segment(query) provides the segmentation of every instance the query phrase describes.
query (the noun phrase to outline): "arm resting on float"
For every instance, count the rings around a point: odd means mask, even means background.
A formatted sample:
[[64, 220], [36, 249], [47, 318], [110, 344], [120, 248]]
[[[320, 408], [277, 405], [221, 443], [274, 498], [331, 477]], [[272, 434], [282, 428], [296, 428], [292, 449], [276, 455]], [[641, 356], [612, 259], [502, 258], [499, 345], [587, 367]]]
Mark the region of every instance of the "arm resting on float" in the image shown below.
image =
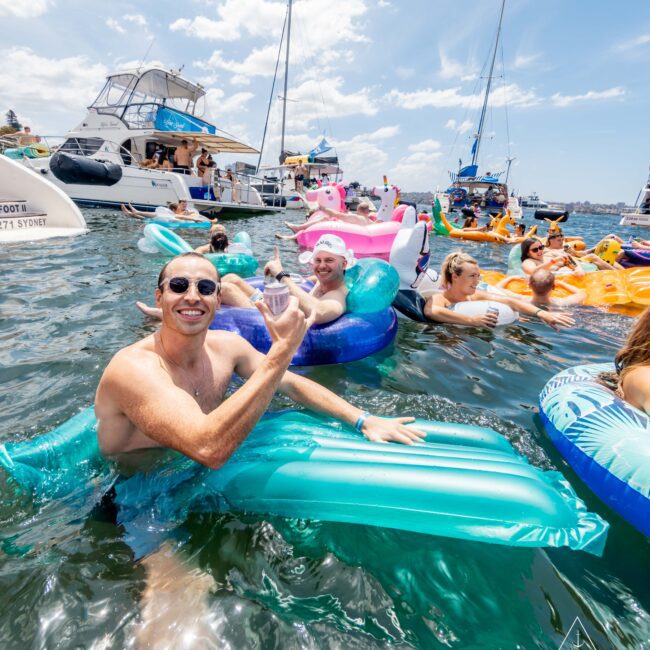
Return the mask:
[[[354, 427], [361, 420], [360, 431], [369, 440], [377, 442], [386, 442], [391, 441], [409, 444], [419, 441], [426, 434], [406, 425], [415, 419], [411, 417], [385, 418], [368, 415], [361, 409], [356, 407], [321, 385], [297, 374], [287, 371], [284, 375], [278, 389], [293, 400], [311, 410], [336, 418]], [[237, 373], [244, 377], [255, 371], [265, 357], [251, 347], [238, 365]]]
[[444, 306], [433, 303], [432, 298], [430, 298], [426, 301], [423, 312], [425, 317], [429, 320], [437, 322], [454, 324], [469, 325], [475, 325], [475, 317], [457, 313]]

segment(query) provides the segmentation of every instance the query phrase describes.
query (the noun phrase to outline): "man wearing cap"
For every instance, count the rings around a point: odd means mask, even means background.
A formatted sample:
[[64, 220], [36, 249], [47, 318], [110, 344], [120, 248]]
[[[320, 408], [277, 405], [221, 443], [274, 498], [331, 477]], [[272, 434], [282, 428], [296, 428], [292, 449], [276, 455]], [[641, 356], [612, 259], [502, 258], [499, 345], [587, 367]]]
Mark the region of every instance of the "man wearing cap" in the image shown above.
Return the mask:
[[[298, 260], [303, 264], [311, 264], [314, 275], [310, 279], [316, 283], [309, 293], [300, 287], [283, 268], [277, 247], [275, 247], [274, 256], [264, 267], [264, 274], [287, 286], [291, 295], [297, 298], [299, 308], [307, 318], [314, 313], [314, 324], [324, 324], [334, 321], [346, 312], [346, 301], [348, 290], [344, 280], [344, 272], [356, 263], [353, 252], [345, 247], [345, 243], [338, 235], [326, 234], [320, 237], [312, 251], [301, 254]], [[259, 289], [255, 289], [243, 279], [234, 274], [227, 274], [221, 280], [221, 304], [241, 308], [254, 308], [264, 295]], [[144, 314], [153, 318], [162, 319], [161, 310], [138, 301], [137, 306]]]
[[[274, 256], [265, 266], [264, 274], [272, 277], [288, 287], [291, 294], [298, 299], [299, 307], [305, 315], [315, 314], [315, 324], [323, 324], [335, 320], [345, 313], [348, 290], [345, 284], [344, 277], [345, 270], [352, 267], [356, 262], [352, 250], [346, 249], [345, 242], [339, 237], [332, 234], [325, 234], [320, 237], [312, 251], [301, 254], [298, 261], [303, 264], [311, 264], [315, 283], [311, 291], [307, 292], [299, 286], [283, 268], [277, 247]], [[223, 277], [222, 290], [222, 303], [238, 307], [253, 307], [255, 302], [261, 298], [261, 292], [252, 288], [249, 284], [234, 274], [229, 274]]]

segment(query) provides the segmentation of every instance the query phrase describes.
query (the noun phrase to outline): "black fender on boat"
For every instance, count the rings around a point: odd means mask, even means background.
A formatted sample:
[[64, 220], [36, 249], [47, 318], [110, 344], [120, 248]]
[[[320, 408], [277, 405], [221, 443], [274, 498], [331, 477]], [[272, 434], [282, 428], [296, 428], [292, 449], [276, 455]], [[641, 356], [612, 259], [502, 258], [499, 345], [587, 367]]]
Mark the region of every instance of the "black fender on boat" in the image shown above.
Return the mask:
[[85, 157], [58, 152], [51, 157], [50, 168], [55, 177], [64, 183], [69, 184], [113, 186], [122, 178], [122, 170], [120, 166], [114, 163], [104, 162]]
[[556, 221], [562, 223], [567, 221], [569, 216], [569, 211], [554, 210], [544, 209], [540, 209], [535, 211], [534, 218], [538, 220], [543, 220], [548, 219], [552, 221]]

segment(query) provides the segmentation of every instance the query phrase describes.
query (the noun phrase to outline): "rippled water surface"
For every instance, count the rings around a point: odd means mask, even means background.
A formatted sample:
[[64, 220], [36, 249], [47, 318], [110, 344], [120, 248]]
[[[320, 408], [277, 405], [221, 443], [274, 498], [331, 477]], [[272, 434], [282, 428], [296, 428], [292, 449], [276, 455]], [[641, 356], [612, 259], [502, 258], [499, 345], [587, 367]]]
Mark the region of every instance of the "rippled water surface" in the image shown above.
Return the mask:
[[[577, 308], [575, 329], [558, 333], [531, 319], [494, 331], [418, 324], [401, 319], [395, 346], [368, 359], [343, 366], [309, 368], [300, 371], [369, 411], [387, 415], [409, 415], [490, 426], [501, 432], [536, 466], [561, 470], [590, 508], [608, 520], [612, 526], [603, 558], [563, 549], [532, 550], [446, 539], [369, 527], [231, 514], [192, 514], [161, 549], [152, 572], [163, 576], [154, 602], [146, 588], [145, 568], [122, 539], [122, 528], [89, 514], [83, 504], [50, 502], [36, 505], [11, 489], [1, 476], [0, 542], [0, 643], [3, 647], [94, 648], [135, 647], [153, 640], [168, 640], [171, 647], [276, 648], [435, 648], [556, 648], [578, 615], [598, 647], [649, 648], [650, 568], [648, 541], [593, 497], [574, 475], [537, 426], [537, 397], [545, 382], [557, 371], [577, 363], [609, 361], [630, 328], [631, 318], [590, 308]], [[0, 440], [28, 439], [61, 423], [90, 403], [103, 368], [118, 349], [153, 331], [133, 305], [135, 300], [152, 300], [155, 277], [163, 260], [137, 250], [142, 225], [113, 211], [86, 210], [91, 233], [81, 238], [5, 246], [0, 253], [2, 288], [0, 295]], [[269, 257], [284, 214], [225, 221], [230, 233], [248, 229], [260, 260]], [[589, 243], [616, 229], [616, 218], [572, 215], [564, 231], [585, 234]], [[504, 271], [508, 248], [467, 242], [464, 246], [484, 267]], [[433, 236], [432, 263], [438, 264], [456, 242]], [[286, 267], [298, 271], [295, 245], [284, 241], [280, 246]], [[187, 230], [183, 234], [198, 245], [203, 235]], [[275, 399], [273, 409], [290, 406], [286, 399]], [[142, 621], [151, 619], [155, 625], [143, 630]]]

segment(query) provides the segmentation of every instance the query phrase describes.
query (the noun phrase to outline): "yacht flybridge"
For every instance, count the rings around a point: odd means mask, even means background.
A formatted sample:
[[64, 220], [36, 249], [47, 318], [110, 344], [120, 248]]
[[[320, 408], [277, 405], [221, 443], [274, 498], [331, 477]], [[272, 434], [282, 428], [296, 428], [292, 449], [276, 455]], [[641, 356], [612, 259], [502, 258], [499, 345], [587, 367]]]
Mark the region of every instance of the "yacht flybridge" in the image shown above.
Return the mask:
[[257, 180], [245, 174], [233, 173], [234, 181], [214, 171], [205, 178], [170, 169], [146, 166], [154, 160], [164, 159], [186, 140], [193, 147], [193, 141], [213, 154], [258, 154], [256, 149], [225, 134], [199, 116], [203, 112], [205, 89], [186, 80], [177, 73], [156, 68], [120, 72], [109, 76], [104, 87], [79, 125], [67, 134], [63, 143], [57, 146], [46, 139], [51, 155], [35, 158], [24, 156], [23, 163], [39, 171], [81, 205], [115, 207], [125, 202], [144, 210], [180, 200], [188, 200], [201, 212], [214, 214], [231, 211], [269, 211], [252, 185]]

